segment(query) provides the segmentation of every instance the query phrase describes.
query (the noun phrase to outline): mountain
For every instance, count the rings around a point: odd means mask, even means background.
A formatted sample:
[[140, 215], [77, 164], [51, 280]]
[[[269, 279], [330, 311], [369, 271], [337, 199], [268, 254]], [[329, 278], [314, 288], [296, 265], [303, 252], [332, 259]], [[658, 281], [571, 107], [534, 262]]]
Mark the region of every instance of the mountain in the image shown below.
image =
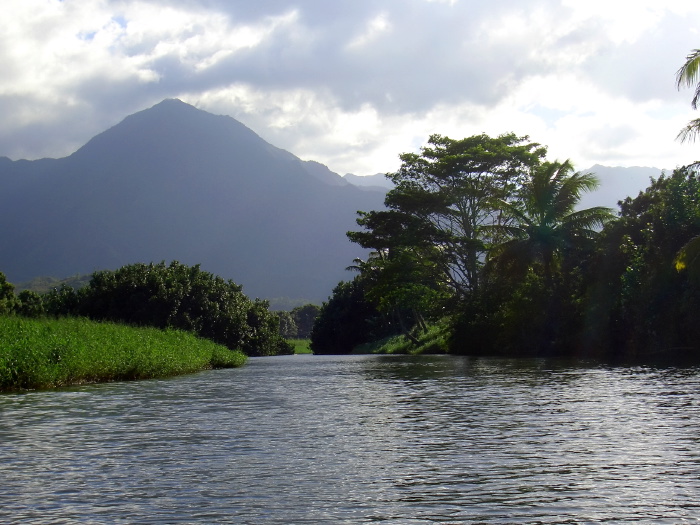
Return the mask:
[[[600, 187], [593, 192], [584, 194], [579, 206], [581, 208], [596, 206], [603, 206], [618, 209], [617, 202], [629, 196], [636, 197], [640, 191], [644, 191], [649, 186], [651, 177], [658, 178], [662, 172], [662, 169], [647, 167], [614, 167], [595, 165], [588, 169], [582, 171], [596, 174], [600, 182]], [[348, 182], [359, 187], [385, 191], [393, 188], [393, 184], [380, 172], [374, 175], [362, 176], [351, 174], [345, 174], [342, 178]]]
[[361, 176], [348, 173], [343, 176], [343, 179], [349, 183], [362, 188], [372, 188], [376, 189], [380, 188], [385, 191], [393, 188], [394, 186], [392, 182], [388, 179], [386, 177], [384, 173], [378, 173], [373, 175]]
[[243, 292], [252, 297], [271, 298], [279, 297], [304, 298], [317, 302], [326, 299], [339, 280], [352, 278], [344, 270], [355, 257], [364, 256], [364, 251], [346, 239], [345, 232], [355, 228], [356, 211], [382, 208], [384, 191], [362, 191], [319, 163], [302, 161], [291, 153], [272, 146], [235, 119], [206, 113], [178, 100], [167, 100], [131, 116], [95, 137], [69, 157], [31, 161], [0, 158], [0, 222], [0, 269], [11, 282], [27, 281], [37, 276], [63, 277], [105, 269], [115, 269], [127, 263], [176, 260], [189, 265], [200, 263], [203, 269], [243, 285]]
[[583, 171], [595, 174], [599, 178], [600, 185], [598, 189], [592, 192], [584, 193], [579, 203], [578, 209], [583, 209], [595, 206], [602, 206], [611, 208], [615, 211], [619, 210], [617, 203], [627, 197], [635, 197], [649, 186], [651, 178], [657, 178], [662, 174], [662, 169], [647, 167], [611, 167], [599, 165], [595, 165], [588, 169]]

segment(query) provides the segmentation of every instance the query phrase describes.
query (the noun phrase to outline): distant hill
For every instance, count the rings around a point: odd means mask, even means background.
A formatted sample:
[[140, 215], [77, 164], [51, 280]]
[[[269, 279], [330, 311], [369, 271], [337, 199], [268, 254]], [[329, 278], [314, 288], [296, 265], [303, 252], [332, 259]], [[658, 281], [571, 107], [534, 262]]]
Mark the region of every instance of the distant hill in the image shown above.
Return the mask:
[[[658, 178], [663, 170], [657, 168], [643, 167], [611, 167], [599, 165], [595, 165], [590, 168], [582, 171], [596, 173], [601, 183], [598, 190], [584, 195], [580, 203], [580, 208], [596, 206], [603, 206], [612, 208], [617, 211], [617, 202], [628, 197], [636, 197], [640, 191], [644, 191], [649, 186], [651, 177]], [[374, 175], [362, 176], [347, 174], [343, 176], [346, 181], [359, 187], [385, 191], [391, 189], [393, 185], [382, 172]]]
[[374, 175], [360, 176], [348, 173], [343, 176], [346, 181], [356, 186], [364, 188], [373, 188], [377, 189], [380, 188], [386, 191], [393, 188], [393, 183], [388, 179], [386, 177], [384, 173], [379, 173]]
[[599, 165], [595, 165], [588, 169], [580, 171], [594, 173], [600, 181], [600, 187], [593, 192], [583, 194], [578, 207], [582, 209], [595, 206], [602, 206], [609, 207], [619, 212], [618, 201], [623, 200], [627, 197], [635, 197], [649, 186], [651, 178], [658, 178], [663, 170], [657, 168], [643, 167], [610, 167]]
[[351, 278], [343, 268], [365, 252], [347, 240], [344, 232], [355, 228], [356, 210], [382, 209], [384, 192], [361, 190], [319, 163], [305, 162], [288, 152], [272, 146], [242, 124], [230, 117], [213, 115], [177, 100], [167, 100], [131, 116], [94, 138], [69, 157], [31, 161], [0, 158], [0, 247], [0, 269], [11, 282], [26, 282], [38, 276], [65, 277], [101, 269], [115, 269], [127, 263], [176, 260], [189, 265], [201, 263], [202, 269], [242, 284], [248, 296], [266, 298], [302, 298], [319, 302], [326, 299], [339, 280]]

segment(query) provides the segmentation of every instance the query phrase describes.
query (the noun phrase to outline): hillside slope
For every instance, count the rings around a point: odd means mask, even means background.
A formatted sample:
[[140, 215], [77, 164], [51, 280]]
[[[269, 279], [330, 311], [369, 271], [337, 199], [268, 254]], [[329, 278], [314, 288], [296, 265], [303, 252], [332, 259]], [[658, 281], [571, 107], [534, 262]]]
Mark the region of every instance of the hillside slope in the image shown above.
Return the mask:
[[188, 265], [201, 263], [203, 269], [242, 284], [247, 295], [255, 297], [296, 297], [319, 301], [325, 299], [339, 280], [349, 278], [344, 268], [364, 252], [347, 240], [344, 232], [355, 228], [356, 211], [382, 208], [384, 192], [360, 190], [320, 164], [303, 162], [292, 154], [271, 145], [233, 118], [206, 113], [178, 100], [167, 100], [131, 116], [94, 138], [69, 157], [32, 161], [0, 159], [0, 220], [4, 226], [0, 231], [0, 268], [11, 281], [20, 282], [42, 275], [61, 277], [103, 269], [113, 269], [128, 263], [178, 260]]

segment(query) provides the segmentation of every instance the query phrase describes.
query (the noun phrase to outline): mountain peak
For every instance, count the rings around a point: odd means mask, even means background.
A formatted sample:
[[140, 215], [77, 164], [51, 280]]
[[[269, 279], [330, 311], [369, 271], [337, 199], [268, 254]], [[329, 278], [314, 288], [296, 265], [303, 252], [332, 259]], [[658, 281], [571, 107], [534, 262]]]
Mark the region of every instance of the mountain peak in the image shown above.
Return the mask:
[[140, 154], [159, 157], [166, 154], [183, 158], [196, 151], [200, 154], [219, 152], [233, 149], [241, 153], [248, 149], [257, 150], [268, 146], [266, 142], [243, 124], [231, 117], [214, 115], [199, 109], [178, 99], [166, 99], [155, 105], [126, 117], [121, 122], [90, 140], [72, 155], [79, 158], [87, 157], [117, 160], [125, 155]]
[[[384, 194], [360, 191], [319, 163], [302, 161], [293, 154], [270, 144], [232, 117], [214, 115], [176, 99], [168, 99], [128, 117], [91, 140], [71, 156], [50, 162], [31, 161], [21, 164], [0, 160], [0, 177], [5, 182], [0, 197], [0, 246], [7, 247], [0, 254], [0, 267], [10, 281], [20, 282], [42, 275], [66, 276], [138, 262], [178, 260], [186, 264], [201, 264], [205, 270], [237, 282], [252, 296], [303, 298], [321, 303], [344, 276], [346, 265], [365, 251], [349, 242], [344, 234], [355, 226], [356, 211], [381, 208]], [[36, 211], [27, 221], [26, 209]]]

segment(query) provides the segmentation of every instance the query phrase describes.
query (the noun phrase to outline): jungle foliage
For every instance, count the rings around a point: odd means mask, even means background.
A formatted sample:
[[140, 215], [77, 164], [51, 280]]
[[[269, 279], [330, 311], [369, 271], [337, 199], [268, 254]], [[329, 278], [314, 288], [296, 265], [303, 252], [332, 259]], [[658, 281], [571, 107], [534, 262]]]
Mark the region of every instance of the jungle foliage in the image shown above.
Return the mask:
[[361, 230], [347, 233], [351, 240], [373, 251], [366, 261], [357, 260], [351, 268], [359, 272], [352, 282], [340, 284], [322, 308], [312, 335], [312, 347], [316, 353], [351, 351], [355, 345], [375, 341], [391, 333], [403, 333], [410, 342], [427, 331], [430, 324], [447, 319], [451, 336], [449, 351], [462, 354], [569, 356], [627, 358], [698, 353], [700, 297], [700, 188], [698, 170], [689, 166], [660, 177], [638, 196], [621, 202], [617, 216], [607, 208], [577, 209], [581, 194], [598, 186], [594, 174], [576, 172], [570, 162], [546, 161], [546, 148], [510, 133], [494, 138], [482, 134], [458, 141], [434, 134], [420, 154], [403, 154], [399, 171], [387, 175], [396, 186], [387, 194], [385, 211], [358, 212]]

